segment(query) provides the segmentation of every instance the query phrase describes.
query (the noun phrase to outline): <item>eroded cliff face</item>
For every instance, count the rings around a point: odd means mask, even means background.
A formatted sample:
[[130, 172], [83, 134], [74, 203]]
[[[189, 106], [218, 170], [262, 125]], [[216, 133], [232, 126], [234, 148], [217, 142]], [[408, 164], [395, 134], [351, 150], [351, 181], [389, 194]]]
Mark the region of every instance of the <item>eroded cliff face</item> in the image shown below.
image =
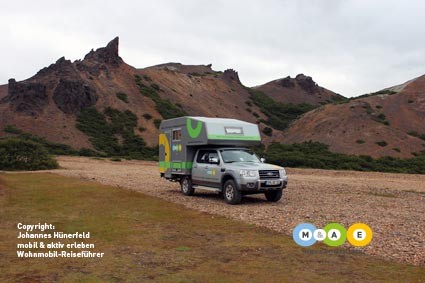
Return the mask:
[[0, 104], [4, 104], [8, 103], [13, 110], [17, 112], [25, 115], [34, 116], [39, 116], [48, 102], [48, 98], [45, 84], [34, 82], [16, 82], [15, 79], [10, 79], [8, 85], [8, 92], [7, 96], [0, 100]]

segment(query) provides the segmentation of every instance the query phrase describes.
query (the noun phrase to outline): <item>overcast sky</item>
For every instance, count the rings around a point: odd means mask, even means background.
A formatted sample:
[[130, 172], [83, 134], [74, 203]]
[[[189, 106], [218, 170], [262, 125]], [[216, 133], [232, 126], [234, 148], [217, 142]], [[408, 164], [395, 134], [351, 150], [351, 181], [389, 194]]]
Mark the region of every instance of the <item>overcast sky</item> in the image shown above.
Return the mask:
[[0, 84], [7, 83], [8, 78], [26, 79], [63, 56], [72, 60], [80, 59], [91, 49], [103, 46], [116, 36], [120, 36], [120, 55], [129, 64], [138, 68], [169, 62], [180, 62], [184, 64], [212, 64], [214, 70], [237, 69], [242, 82], [248, 86], [259, 85], [271, 80], [301, 73], [312, 76], [315, 81], [323, 86], [346, 96], [354, 96], [388, 87], [425, 74], [425, 1], [354, 0], [290, 1], [246, 1], [181, 0], [171, 1], [82, 1], [78, 0], [66, 1], [8, 1], [0, 0]]

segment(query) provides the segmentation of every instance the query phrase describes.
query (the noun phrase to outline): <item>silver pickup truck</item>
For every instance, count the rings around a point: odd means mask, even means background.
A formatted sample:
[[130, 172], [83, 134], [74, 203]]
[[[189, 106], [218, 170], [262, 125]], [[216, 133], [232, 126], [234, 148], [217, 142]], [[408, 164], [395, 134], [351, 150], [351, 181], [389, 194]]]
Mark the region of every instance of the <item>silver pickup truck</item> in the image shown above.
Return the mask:
[[225, 201], [231, 204], [236, 204], [241, 202], [242, 195], [264, 193], [268, 201], [276, 202], [280, 200], [282, 196], [282, 190], [287, 186], [288, 178], [284, 168], [274, 165], [264, 163], [252, 152], [245, 148], [207, 148], [205, 149], [199, 149], [196, 153], [192, 168], [192, 172], [191, 176], [185, 176], [180, 180], [181, 190], [185, 195], [192, 195], [196, 187], [207, 189], [211, 189], [223, 194]]
[[268, 201], [279, 201], [282, 196], [282, 191], [287, 185], [288, 179], [284, 168], [265, 163], [247, 148], [262, 145], [258, 125], [240, 120], [223, 118], [195, 117], [186, 116], [162, 121], [159, 130], [159, 168], [160, 176], [170, 181], [180, 183], [182, 192], [186, 195], [193, 195], [195, 188], [199, 188], [216, 191], [224, 196], [225, 200], [231, 204], [240, 203], [243, 195], [264, 193]]

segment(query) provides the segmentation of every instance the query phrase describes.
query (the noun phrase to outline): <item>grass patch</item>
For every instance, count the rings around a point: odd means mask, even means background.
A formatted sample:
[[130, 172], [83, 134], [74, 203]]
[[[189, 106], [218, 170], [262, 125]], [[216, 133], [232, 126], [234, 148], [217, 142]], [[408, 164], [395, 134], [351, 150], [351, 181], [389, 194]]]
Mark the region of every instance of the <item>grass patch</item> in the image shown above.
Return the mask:
[[107, 156], [129, 157], [132, 159], [155, 159], [157, 156], [157, 148], [152, 148], [147, 146], [142, 137], [134, 133], [134, 128], [137, 127], [137, 115], [128, 110], [122, 112], [118, 110], [109, 107], [105, 109], [103, 113], [99, 112], [94, 107], [88, 108], [81, 111], [77, 118], [77, 128], [90, 137], [90, 141], [96, 150], [102, 152]]
[[[168, 202], [132, 191], [119, 189], [51, 174], [15, 174], [0, 176], [1, 191], [0, 208], [2, 219], [0, 223], [2, 247], [0, 261], [0, 282], [220, 282], [340, 282], [344, 281], [371, 282], [396, 282], [400, 278], [407, 282], [417, 282], [425, 276], [425, 270], [420, 267], [390, 262], [362, 254], [349, 255], [333, 254], [323, 254], [319, 252], [337, 252], [341, 249], [316, 245], [307, 249], [318, 253], [313, 254], [305, 253], [305, 249], [296, 245], [290, 237], [272, 231], [219, 217], [214, 217]], [[91, 231], [91, 242], [95, 244], [94, 251], [105, 252], [105, 257], [98, 259], [70, 259], [16, 258], [17, 237], [16, 223], [35, 224], [39, 222], [47, 222], [55, 225], [57, 230], [68, 233]], [[62, 243], [72, 243], [73, 239], [61, 239]]]
[[257, 105], [261, 110], [267, 117], [267, 119], [264, 123], [274, 128], [274, 129], [283, 130], [288, 127], [291, 122], [299, 117], [303, 114], [316, 108], [316, 106], [304, 103], [302, 104], [287, 104], [275, 101], [270, 97], [260, 91], [248, 88], [247, 90], [249, 91], [251, 99], [255, 105]]
[[383, 157], [375, 159], [369, 156], [359, 155], [361, 156], [330, 152], [327, 145], [320, 143], [311, 141], [302, 143], [288, 145], [284, 144], [274, 143], [269, 146], [265, 152], [263, 149], [257, 150], [258, 154], [265, 156], [270, 163], [289, 167], [313, 168], [324, 169], [347, 170], [386, 172], [399, 173], [425, 174], [425, 152], [417, 153], [415, 157], [406, 159], [391, 157]]

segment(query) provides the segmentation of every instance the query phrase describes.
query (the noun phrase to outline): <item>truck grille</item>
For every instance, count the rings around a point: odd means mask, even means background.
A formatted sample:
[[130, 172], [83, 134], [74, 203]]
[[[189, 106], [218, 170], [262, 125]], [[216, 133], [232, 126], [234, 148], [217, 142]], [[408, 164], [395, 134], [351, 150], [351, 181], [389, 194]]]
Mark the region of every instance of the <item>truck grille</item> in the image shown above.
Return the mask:
[[278, 179], [280, 178], [279, 174], [279, 170], [259, 170], [259, 173], [260, 179]]

